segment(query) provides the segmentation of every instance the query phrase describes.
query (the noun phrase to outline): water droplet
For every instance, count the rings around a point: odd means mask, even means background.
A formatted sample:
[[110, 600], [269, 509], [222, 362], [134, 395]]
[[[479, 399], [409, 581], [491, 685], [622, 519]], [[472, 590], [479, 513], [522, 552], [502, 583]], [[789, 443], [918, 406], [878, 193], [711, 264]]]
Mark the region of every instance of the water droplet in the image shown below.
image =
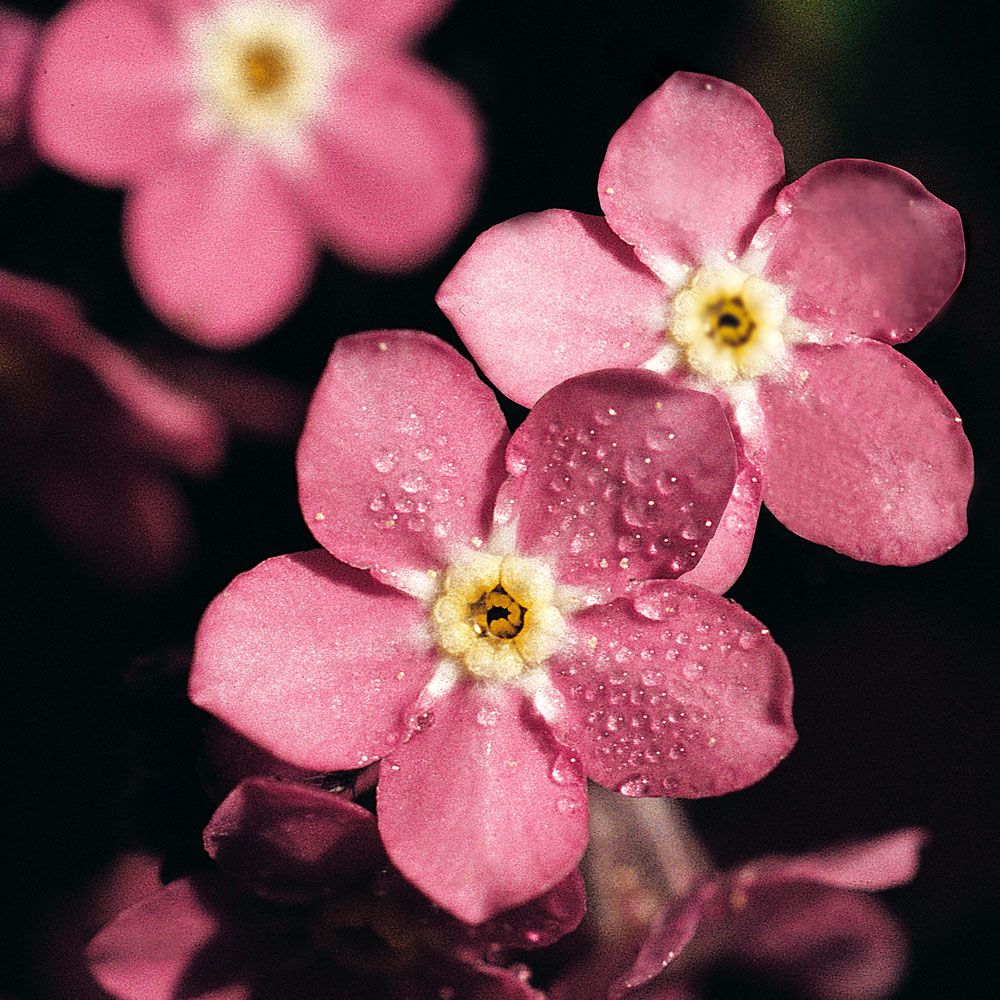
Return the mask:
[[500, 714], [499, 709], [491, 706], [482, 706], [477, 713], [476, 719], [478, 724], [485, 727], [491, 727], [496, 725]]
[[636, 797], [643, 796], [649, 790], [649, 780], [643, 777], [633, 777], [623, 782], [619, 787], [619, 791], [623, 794], [630, 797]]
[[685, 678], [691, 681], [698, 679], [703, 672], [705, 668], [704, 664], [697, 662], [688, 662], [682, 668], [682, 672]]
[[393, 470], [397, 462], [397, 457], [393, 452], [388, 452], [374, 457], [372, 461], [375, 469], [381, 473], [387, 473]]
[[563, 814], [571, 814], [576, 812], [580, 807], [580, 800], [566, 796], [562, 796], [557, 800], [556, 805], [558, 811]]
[[554, 782], [562, 785], [581, 782], [583, 775], [582, 766], [578, 758], [570, 754], [560, 753], [552, 766], [551, 777]]

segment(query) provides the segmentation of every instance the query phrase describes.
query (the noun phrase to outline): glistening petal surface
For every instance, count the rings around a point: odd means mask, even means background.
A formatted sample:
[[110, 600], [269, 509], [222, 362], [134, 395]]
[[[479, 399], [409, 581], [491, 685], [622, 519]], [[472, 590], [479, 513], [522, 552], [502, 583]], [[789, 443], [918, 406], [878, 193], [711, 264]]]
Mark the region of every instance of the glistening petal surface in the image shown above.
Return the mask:
[[264, 163], [235, 148], [190, 152], [134, 186], [127, 194], [123, 223], [126, 257], [134, 278], [149, 306], [165, 323], [202, 344], [215, 348], [240, 347], [262, 336], [286, 316], [306, 290], [315, 262], [314, 244], [303, 219]]
[[732, 253], [739, 254], [772, 207], [774, 194], [784, 174], [783, 154], [769, 119], [752, 95], [732, 83], [693, 73], [677, 72], [639, 106], [611, 140], [599, 177], [598, 194], [610, 227], [655, 271], [663, 276], [672, 264], [694, 265]]
[[940, 310], [957, 286], [964, 270], [965, 250], [961, 220], [956, 210], [930, 194], [916, 178], [897, 168], [873, 161], [845, 159], [822, 163], [783, 190], [777, 200], [775, 216], [765, 222], [761, 232], [762, 243], [774, 242], [763, 274], [790, 291], [792, 312], [807, 322], [840, 334], [852, 333], [894, 343], [909, 340]]
[[336, 82], [336, 99], [312, 135], [312, 155], [307, 170], [290, 174], [313, 228], [338, 254], [359, 267], [393, 271], [412, 270], [422, 265], [450, 239], [473, 210], [484, 153], [476, 113], [464, 91], [421, 61], [402, 56], [362, 63]]
[[234, 580], [208, 607], [197, 632], [189, 695], [194, 702], [275, 755], [296, 765], [323, 770], [351, 769], [370, 763], [397, 743], [404, 731], [406, 713], [433, 672], [435, 659], [429, 637], [423, 634], [424, 610], [418, 602], [332, 559], [325, 551], [320, 550], [272, 558]]
[[488, 536], [494, 496], [503, 479], [502, 452], [509, 433], [494, 395], [454, 349], [432, 336], [410, 330], [361, 333], [338, 341], [312, 400], [297, 458], [301, 505], [307, 522], [317, 540], [337, 557], [395, 583], [398, 571], [440, 568], [454, 544]]
[[478, 923], [537, 896], [561, 881], [579, 861], [587, 840], [586, 788], [581, 774], [552, 774], [560, 749], [519, 691], [509, 687], [490, 688], [462, 682], [433, 706], [433, 719], [383, 761], [378, 791], [379, 827], [389, 856], [406, 877], [441, 906], [467, 922]]
[[620, 594], [630, 580], [678, 576], [694, 568], [713, 534], [731, 495], [736, 476], [735, 445], [726, 415], [714, 396], [679, 388], [661, 375], [639, 370], [610, 369], [569, 379], [544, 395], [512, 438], [506, 456], [508, 470], [517, 481], [517, 533], [522, 549], [554, 557], [560, 581]]
[[497, 225], [480, 235], [442, 284], [436, 299], [489, 379], [506, 395], [525, 406], [532, 406], [543, 393], [571, 376], [611, 366], [640, 366], [655, 354], [664, 336], [666, 296], [662, 283], [644, 266], [600, 217], [562, 210], [523, 215]]
[[44, 159], [95, 184], [119, 185], [167, 164], [181, 128], [185, 105], [182, 81], [183, 65], [166, 28], [142, 4], [119, 0], [84, 0], [70, 4], [51, 21], [43, 37], [32, 96], [32, 128], [37, 146]]
[[913, 565], [935, 558], [958, 543], [967, 533], [966, 508], [973, 481], [973, 456], [957, 414], [940, 389], [909, 360], [886, 345], [870, 340], [841, 345], [796, 347], [793, 358], [793, 377], [784, 382], [761, 381], [760, 396], [770, 439], [764, 499], [770, 509], [792, 532], [858, 559], [884, 564]]
[[565, 739], [581, 753], [590, 778], [631, 795], [697, 797], [722, 794], [744, 787], [766, 775], [792, 749], [796, 736], [791, 719], [792, 684], [787, 659], [766, 630], [739, 606], [707, 591], [676, 581], [655, 580], [637, 587], [633, 606], [626, 598], [579, 613], [572, 620], [575, 642], [549, 660], [549, 675], [566, 700], [570, 719]]

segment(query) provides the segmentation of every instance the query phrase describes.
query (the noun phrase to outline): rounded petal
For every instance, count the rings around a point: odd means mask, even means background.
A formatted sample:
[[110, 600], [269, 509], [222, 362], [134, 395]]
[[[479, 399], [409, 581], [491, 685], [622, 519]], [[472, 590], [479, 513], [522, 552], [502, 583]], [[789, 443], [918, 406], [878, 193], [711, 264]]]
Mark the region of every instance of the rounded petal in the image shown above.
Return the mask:
[[366, 0], [365, 4], [342, 3], [330, 4], [326, 13], [330, 26], [336, 34], [342, 34], [373, 46], [406, 44], [415, 37], [431, 29], [451, 5], [452, 0]]
[[865, 341], [842, 345], [797, 347], [793, 359], [793, 377], [784, 383], [761, 380], [760, 399], [767, 421], [769, 444], [764, 500], [777, 518], [798, 535], [858, 559], [882, 564], [913, 565], [935, 558], [958, 543], [967, 533], [966, 507], [973, 480], [973, 456], [957, 414], [938, 387], [909, 360], [882, 343]]
[[770, 121], [755, 99], [741, 88], [724, 80], [678, 71], [640, 105], [612, 139], [601, 170], [598, 191], [609, 225], [656, 273], [665, 274], [678, 264], [693, 265], [731, 253], [739, 254], [773, 206], [773, 196], [784, 174], [783, 154]]
[[959, 212], [930, 194], [918, 180], [898, 168], [866, 160], [842, 159], [820, 164], [781, 192], [776, 203], [776, 214], [764, 224], [757, 244], [774, 243], [763, 274], [790, 292], [792, 312], [806, 322], [843, 334], [852, 333], [888, 342], [908, 341], [938, 312], [958, 286], [966, 261], [963, 231]]
[[457, 231], [474, 207], [483, 157], [483, 146], [477, 116], [464, 91], [423, 63], [400, 55], [394, 59], [364, 62], [336, 82], [336, 97], [313, 137], [310, 167], [291, 177], [316, 233], [344, 258], [357, 266], [378, 271], [414, 270], [436, 254]]
[[249, 1000], [254, 995], [252, 969], [268, 967], [271, 950], [264, 924], [254, 924], [244, 898], [234, 887], [213, 873], [177, 881], [125, 911], [93, 939], [87, 951], [92, 974], [105, 989], [121, 1000], [193, 1000], [209, 996], [214, 1000]]
[[170, 162], [185, 111], [182, 61], [164, 24], [140, 4], [123, 0], [77, 0], [54, 17], [43, 36], [32, 95], [32, 122], [35, 142], [41, 155], [58, 167], [96, 184], [121, 185]]
[[766, 629], [740, 607], [716, 595], [679, 582], [658, 580], [645, 583], [636, 592], [634, 606], [624, 600], [586, 610], [573, 618], [574, 646], [550, 659], [549, 672], [557, 688], [565, 695], [570, 719], [565, 739], [582, 754], [590, 778], [630, 795], [697, 797], [722, 794], [744, 787], [763, 777], [792, 749], [796, 736], [791, 719], [792, 682], [787, 660]]
[[436, 300], [488, 378], [506, 395], [525, 406], [532, 406], [543, 393], [571, 376], [612, 366], [640, 366], [655, 354], [664, 338], [666, 293], [661, 281], [637, 261], [631, 250], [609, 229], [603, 218], [562, 210], [523, 215], [497, 225], [480, 235], [442, 284]]
[[410, 331], [377, 331], [343, 338], [337, 343], [311, 403], [297, 457], [300, 498], [305, 518], [316, 539], [338, 558], [361, 568], [369, 568], [387, 582], [398, 583], [399, 572], [440, 568], [454, 544], [488, 536], [494, 496], [503, 479], [502, 452], [508, 437], [504, 417], [490, 389], [477, 378], [471, 365], [452, 348], [431, 335]]
[[543, 396], [513, 437], [507, 451], [507, 470], [518, 479], [517, 514], [518, 541], [523, 549], [556, 557], [561, 582], [620, 594], [631, 580], [678, 576], [696, 566], [731, 496], [736, 477], [736, 452], [728, 420], [716, 397], [681, 388], [653, 372], [611, 369], [571, 378]]
[[270, 778], [250, 778], [239, 785], [220, 805], [204, 830], [205, 850], [222, 868], [259, 896], [285, 903], [306, 902], [372, 876], [385, 859], [373, 814], [334, 793], [313, 786]]
[[680, 578], [686, 583], [699, 586], [718, 594], [723, 594], [737, 581], [747, 563], [753, 543], [764, 486], [762, 472], [747, 456], [736, 432], [740, 466], [734, 489], [714, 536], [709, 542], [701, 559], [694, 568]]
[[406, 877], [439, 905], [468, 923], [481, 923], [499, 912], [521, 904], [554, 887], [577, 865], [587, 841], [586, 789], [582, 777], [558, 772], [559, 781], [552, 777], [559, 747], [518, 690], [507, 687], [493, 689], [462, 682], [433, 706], [433, 717], [383, 763], [378, 791], [379, 827], [389, 856]]
[[298, 766], [328, 770], [357, 768], [384, 754], [402, 738], [407, 712], [434, 671], [435, 659], [430, 641], [422, 635], [423, 607], [414, 600], [336, 562], [321, 550], [271, 558], [233, 581], [209, 606], [198, 628], [190, 684], [190, 699], [271, 753]]
[[185, 156], [133, 187], [127, 196], [123, 224], [127, 259], [136, 283], [151, 309], [167, 324], [197, 342], [215, 348], [236, 348], [259, 338], [284, 318], [305, 292], [315, 264], [313, 240], [290, 196], [274, 181], [267, 167], [237, 150], [217, 150]]

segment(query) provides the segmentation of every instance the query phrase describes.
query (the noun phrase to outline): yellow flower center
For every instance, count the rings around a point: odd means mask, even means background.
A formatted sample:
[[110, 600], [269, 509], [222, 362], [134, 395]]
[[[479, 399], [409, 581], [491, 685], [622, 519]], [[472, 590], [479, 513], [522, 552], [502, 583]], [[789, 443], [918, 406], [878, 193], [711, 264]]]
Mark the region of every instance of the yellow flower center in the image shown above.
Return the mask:
[[283, 48], [268, 42], [248, 45], [242, 56], [243, 74], [244, 83], [248, 93], [258, 97], [272, 94], [280, 90], [286, 85], [291, 73], [289, 55]]
[[775, 371], [782, 363], [785, 351], [785, 340], [782, 332], [786, 311], [784, 294], [776, 286], [730, 265], [699, 268], [689, 284], [677, 294], [674, 300], [670, 335], [681, 349], [688, 368], [720, 384], [753, 378]]
[[558, 646], [563, 633], [563, 618], [555, 603], [555, 584], [549, 567], [539, 560], [512, 555], [500, 556], [486, 552], [470, 552], [450, 565], [441, 592], [434, 603], [432, 613], [439, 647], [449, 657], [461, 665], [475, 679], [490, 681], [511, 681], [539, 666]]

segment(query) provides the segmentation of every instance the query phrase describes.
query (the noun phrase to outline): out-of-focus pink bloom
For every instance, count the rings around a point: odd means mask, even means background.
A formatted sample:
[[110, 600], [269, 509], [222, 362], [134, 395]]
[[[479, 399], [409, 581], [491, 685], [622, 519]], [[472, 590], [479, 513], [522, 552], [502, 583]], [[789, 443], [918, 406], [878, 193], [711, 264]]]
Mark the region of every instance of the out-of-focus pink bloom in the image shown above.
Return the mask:
[[28, 135], [27, 124], [28, 87], [41, 27], [36, 20], [6, 7], [0, 7], [0, 186], [5, 186], [20, 178], [35, 161]]
[[449, 5], [441, 0], [375, 0], [362, 4], [335, 0], [166, 0], [150, 5], [138, 0], [76, 0], [54, 18], [44, 35], [33, 98], [33, 125], [39, 152], [52, 163], [93, 183], [127, 188], [123, 234], [127, 260], [143, 297], [166, 324], [213, 348], [235, 347], [254, 340], [281, 320], [305, 293], [321, 243], [357, 266], [378, 271], [400, 271], [421, 265], [452, 236], [472, 208], [483, 150], [476, 117], [463, 91], [411, 54], [410, 45]]
[[229, 1000], [287, 1000], [292, 997], [331, 1000], [434, 1000], [473, 997], [489, 1000], [534, 1000], [538, 995], [518, 972], [485, 961], [513, 948], [532, 948], [550, 943], [577, 925], [584, 911], [583, 885], [575, 872], [544, 896], [474, 929], [458, 922], [422, 897], [392, 868], [379, 843], [374, 816], [352, 802], [310, 786], [269, 779], [253, 779], [242, 784], [222, 803], [205, 832], [206, 848], [224, 871], [179, 880], [120, 915], [92, 941], [89, 952], [92, 972], [104, 988], [122, 1000], [193, 1000], [207, 996]]
[[61, 290], [0, 272], [0, 395], [3, 399], [3, 458], [0, 489], [30, 501], [50, 528], [98, 572], [126, 585], [145, 585], [161, 581], [177, 570], [190, 545], [189, 516], [177, 475], [207, 476], [217, 469], [224, 455], [228, 426], [239, 432], [248, 422], [225, 404], [234, 394], [252, 398], [259, 409], [247, 428], [251, 434], [272, 421], [287, 437], [293, 437], [302, 409], [293, 389], [228, 368], [200, 380], [200, 398], [163, 379], [86, 323], [77, 302]]
[[909, 829], [855, 844], [807, 855], [764, 857], [706, 880], [658, 914], [638, 950], [617, 963], [599, 950], [583, 957], [552, 990], [553, 1000], [696, 1000], [702, 979], [711, 967], [728, 962], [771, 978], [800, 995], [818, 1000], [875, 1000], [890, 993], [900, 980], [906, 964], [906, 942], [901, 927], [880, 902], [867, 894], [904, 884], [914, 877], [925, 834]]
[[748, 446], [748, 461], [718, 535], [695, 579], [721, 592], [737, 578], [749, 553], [761, 497], [787, 528], [860, 560], [909, 566], [938, 556], [964, 538], [973, 459], [959, 417], [934, 382], [890, 346], [909, 340], [939, 311], [957, 286], [965, 264], [960, 216], [901, 169], [864, 160], [837, 160], [822, 164], [782, 190], [783, 155], [768, 118], [752, 96], [728, 81], [678, 72], [638, 107], [612, 139], [600, 174], [598, 193], [606, 218], [558, 210], [517, 217], [482, 234], [442, 285], [437, 300], [489, 378], [510, 397], [527, 406], [564, 378], [612, 364], [631, 364], [662, 372], [724, 398]]
[[300, 497], [306, 521], [326, 550], [275, 557], [237, 578], [209, 607], [199, 627], [190, 687], [191, 699], [268, 751], [300, 767], [326, 770], [360, 768], [381, 757], [378, 806], [381, 834], [394, 864], [437, 903], [473, 924], [546, 891], [576, 866], [587, 840], [586, 776], [631, 795], [711, 796], [745, 786], [769, 771], [792, 747], [791, 682], [786, 659], [765, 628], [737, 606], [701, 588], [673, 580], [696, 564], [731, 493], [736, 472], [735, 446], [724, 412], [713, 396], [676, 387], [659, 374], [609, 370], [578, 377], [546, 394], [511, 439], [495, 397], [454, 350], [426, 333], [391, 331], [353, 335], [338, 342], [312, 402], [298, 454]]

